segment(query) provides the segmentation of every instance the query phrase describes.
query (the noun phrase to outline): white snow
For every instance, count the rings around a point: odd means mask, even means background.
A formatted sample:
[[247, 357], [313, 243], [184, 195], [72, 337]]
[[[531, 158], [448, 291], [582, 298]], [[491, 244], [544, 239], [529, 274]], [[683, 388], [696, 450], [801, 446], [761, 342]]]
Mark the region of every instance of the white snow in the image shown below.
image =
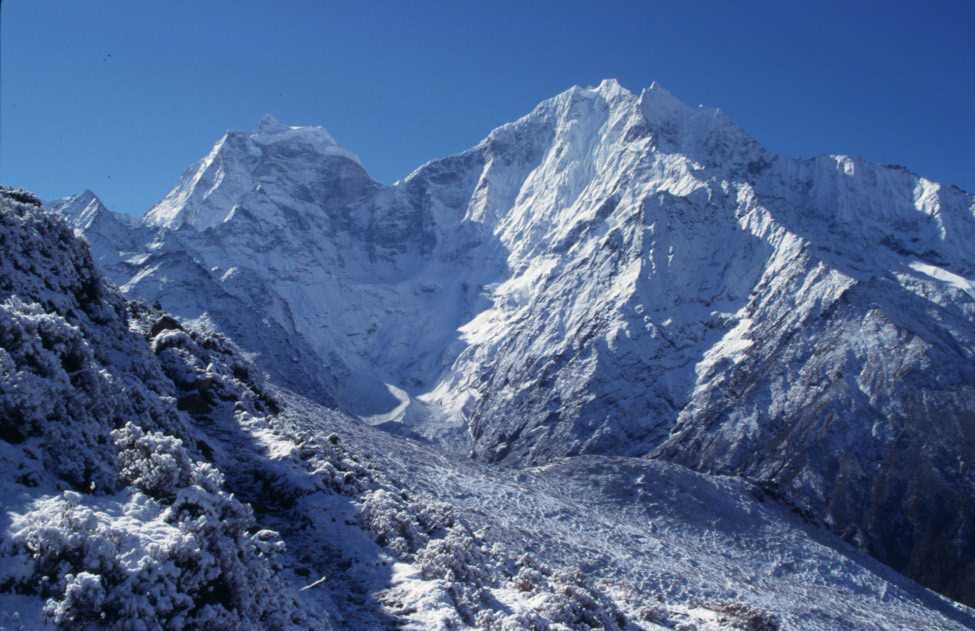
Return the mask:
[[975, 281], [968, 279], [937, 266], [920, 261], [909, 262], [910, 268], [940, 282], [964, 292], [975, 299]]
[[[376, 183], [324, 130], [290, 127], [268, 118], [252, 133], [229, 132], [145, 219], [128, 265], [106, 270], [129, 296], [160, 304], [186, 322], [206, 321], [241, 346], [278, 384], [398, 433], [410, 432], [481, 459], [523, 466], [556, 462], [565, 455], [657, 456], [704, 470], [752, 475], [865, 545], [885, 532], [885, 511], [902, 511], [909, 536], [947, 538], [924, 528], [908, 493], [878, 500], [871, 488], [919, 488], [918, 497], [943, 499], [949, 507], [970, 505], [971, 489], [934, 483], [955, 478], [964, 420], [972, 415], [970, 362], [975, 355], [975, 309], [971, 300], [975, 255], [973, 197], [909, 173], [840, 154], [801, 161], [769, 153], [718, 110], [687, 106], [656, 84], [636, 95], [607, 80], [594, 88], [575, 87], [542, 103], [464, 153], [428, 163], [391, 187]], [[887, 587], [831, 546], [820, 558], [806, 544], [822, 534], [799, 525], [795, 539], [778, 540], [779, 519], [732, 562], [722, 555], [747, 533], [725, 533], [720, 545], [708, 546], [705, 523], [673, 527], [674, 536], [655, 546], [647, 517], [622, 500], [598, 525], [586, 520], [614, 501], [590, 493], [566, 507], [558, 484], [549, 496], [502, 484], [497, 496], [476, 470], [475, 492], [437, 489], [431, 496], [498, 510], [519, 513], [517, 529], [549, 531], [594, 576], [613, 559], [612, 573], [633, 564], [630, 585], [660, 584], [681, 624], [719, 624], [693, 601], [749, 594], [749, 602], [764, 603], [763, 590], [796, 610], [826, 601], [834, 588], [855, 593], [835, 619], [821, 607], [809, 628], [895, 628], [924, 607], [905, 603], [900, 623], [860, 614], [861, 597], [872, 599]], [[969, 514], [959, 514], [944, 554], [965, 556]], [[655, 500], [664, 514], [694, 500], [690, 496]], [[667, 573], [650, 566], [663, 549], [675, 551]], [[511, 530], [502, 539], [541, 547], [534, 537]], [[721, 496], [740, 508], [745, 492], [739, 488]], [[680, 543], [683, 527], [699, 538], [691, 549]], [[908, 468], [889, 454], [906, 452], [917, 455]], [[406, 463], [422, 469], [433, 451]], [[457, 475], [451, 463], [430, 476]], [[421, 472], [403, 476], [430, 485]], [[609, 478], [636, 464], [626, 461]]]

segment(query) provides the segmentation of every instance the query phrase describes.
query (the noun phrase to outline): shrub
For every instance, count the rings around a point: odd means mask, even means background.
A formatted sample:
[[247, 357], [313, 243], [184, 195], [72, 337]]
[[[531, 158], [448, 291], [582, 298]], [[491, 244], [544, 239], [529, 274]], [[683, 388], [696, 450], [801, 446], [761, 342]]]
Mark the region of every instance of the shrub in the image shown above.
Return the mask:
[[180, 439], [155, 432], [147, 433], [133, 423], [127, 423], [124, 427], [111, 432], [118, 450], [119, 478], [153, 497], [170, 497], [180, 488], [185, 487], [194, 482], [194, 472], [192, 464]]
[[771, 613], [744, 603], [731, 602], [712, 605], [711, 609], [721, 614], [725, 622], [731, 625], [731, 628], [738, 629], [742, 631], [778, 631], [781, 627], [778, 617]]
[[[92, 498], [68, 491], [57, 497], [36, 501], [29, 513], [16, 517], [2, 554], [10, 565], [24, 570], [8, 578], [20, 593], [35, 593], [47, 599], [45, 614], [59, 627], [72, 628], [91, 620], [115, 628], [165, 628], [272, 629], [285, 627], [296, 613], [295, 604], [287, 595], [276, 574], [283, 544], [275, 531], [257, 530], [251, 509], [217, 488], [220, 478], [210, 466], [191, 463], [188, 477], [182, 465], [187, 463], [180, 443], [128, 426], [118, 433], [129, 454], [122, 459], [135, 464], [136, 482], [154, 491], [165, 489], [173, 495], [154, 499], [134, 488], [114, 498]], [[144, 478], [143, 448], [149, 444], [163, 444], [168, 451], [170, 472], [160, 477]]]
[[79, 330], [59, 315], [47, 313], [37, 303], [27, 303], [14, 296], [0, 304], [0, 437], [10, 442], [21, 442], [29, 437], [40, 437], [47, 456], [46, 463], [57, 475], [79, 490], [113, 491], [115, 486], [114, 453], [108, 435], [111, 426], [105, 421], [114, 415], [117, 406], [110, 395], [110, 378], [97, 368], [92, 352]]
[[103, 609], [106, 597], [106, 593], [102, 583], [102, 578], [98, 575], [83, 571], [76, 575], [66, 574], [63, 600], [50, 600], [45, 607], [44, 613], [57, 625], [62, 626], [75, 625], [84, 622], [102, 621], [104, 616]]
[[412, 559], [412, 555], [426, 545], [432, 537], [444, 534], [454, 521], [452, 510], [447, 504], [432, 501], [424, 502], [409, 502], [398, 495], [384, 489], [377, 489], [364, 494], [360, 510], [360, 519], [365, 527], [374, 534], [378, 543], [406, 559]]

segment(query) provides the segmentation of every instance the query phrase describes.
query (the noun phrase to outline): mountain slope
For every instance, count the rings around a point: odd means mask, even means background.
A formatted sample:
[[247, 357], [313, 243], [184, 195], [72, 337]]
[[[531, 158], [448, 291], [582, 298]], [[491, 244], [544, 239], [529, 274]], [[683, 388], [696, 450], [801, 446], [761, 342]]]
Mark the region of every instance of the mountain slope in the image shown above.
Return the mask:
[[104, 273], [110, 273], [116, 276], [124, 276], [132, 273], [132, 268], [126, 265], [127, 256], [142, 249], [151, 237], [150, 231], [143, 228], [129, 215], [114, 212], [108, 209], [92, 191], [85, 191], [80, 194], [54, 201], [47, 205], [50, 210], [63, 216], [72, 227], [89, 243], [97, 264]]
[[300, 603], [296, 592], [278, 572], [282, 543], [276, 533], [258, 528], [252, 510], [226, 491], [224, 474], [207, 462], [209, 447], [194, 424], [231, 415], [267, 415], [268, 399], [227, 342], [184, 331], [173, 318], [128, 302], [102, 282], [86, 247], [60, 219], [44, 214], [31, 196], [0, 189], [0, 456], [1, 480], [0, 596], [3, 627], [118, 628], [163, 624], [172, 628], [330, 628], [322, 613]]
[[242, 629], [625, 629], [945, 629], [972, 628], [974, 613], [916, 585], [818, 528], [753, 485], [739, 479], [708, 476], [659, 461], [593, 456], [557, 460], [548, 466], [514, 471], [452, 458], [428, 445], [379, 431], [341, 413], [265, 382], [226, 339], [181, 325], [165, 313], [125, 299], [100, 279], [85, 244], [28, 196], [0, 189], [0, 459], [0, 625], [13, 628], [116, 629], [139, 627]]
[[266, 120], [255, 133], [229, 133], [144, 221], [156, 233], [132, 272], [112, 276], [129, 293], [226, 332], [278, 381], [378, 424], [394, 424], [487, 461], [526, 465], [579, 454], [652, 455], [709, 471], [747, 476], [780, 493], [895, 567], [956, 598], [975, 603], [973, 518], [975, 513], [973, 353], [975, 349], [975, 199], [894, 166], [881, 167], [841, 155], [799, 161], [770, 154], [717, 110], [687, 107], [656, 84], [636, 95], [607, 80], [594, 88], [573, 88], [498, 129], [466, 153], [426, 164], [390, 188], [371, 181], [359, 163], [319, 128], [291, 128]]

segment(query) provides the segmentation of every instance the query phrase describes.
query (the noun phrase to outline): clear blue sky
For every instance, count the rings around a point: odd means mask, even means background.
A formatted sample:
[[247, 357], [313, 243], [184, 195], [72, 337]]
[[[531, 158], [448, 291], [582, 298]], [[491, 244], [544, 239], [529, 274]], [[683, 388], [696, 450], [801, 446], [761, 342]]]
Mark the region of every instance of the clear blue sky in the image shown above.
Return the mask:
[[613, 76], [635, 91], [657, 80], [686, 103], [719, 106], [769, 148], [795, 157], [837, 152], [903, 164], [922, 174], [975, 192], [975, 3], [970, 0], [914, 2], [754, 2], [742, 0], [719, 2], [371, 2], [175, 0], [7, 0], [3, 3], [2, 74], [2, 181], [33, 189], [47, 199], [91, 187], [115, 210], [140, 213], [156, 202], [226, 129], [251, 129], [267, 111], [292, 124], [324, 124], [344, 146], [358, 153], [374, 178], [391, 183], [425, 161], [466, 149], [499, 124], [523, 115], [539, 101], [576, 84], [588, 85]]

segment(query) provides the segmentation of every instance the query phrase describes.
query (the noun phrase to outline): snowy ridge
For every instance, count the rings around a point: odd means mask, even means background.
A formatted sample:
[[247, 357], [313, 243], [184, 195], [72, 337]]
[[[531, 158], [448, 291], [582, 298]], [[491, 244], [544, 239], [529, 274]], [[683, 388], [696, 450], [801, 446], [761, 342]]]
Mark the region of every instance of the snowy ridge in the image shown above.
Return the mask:
[[[228, 219], [236, 206], [248, 194], [265, 194], [261, 182], [268, 180], [274, 183], [274, 178], [259, 174], [282, 148], [303, 152], [306, 160], [318, 160], [329, 157], [340, 158], [360, 164], [355, 155], [339, 146], [325, 128], [315, 127], [285, 126], [268, 114], [253, 133], [227, 132], [216, 144], [202, 161], [185, 173], [179, 185], [174, 189], [155, 207], [146, 214], [145, 221], [147, 225], [176, 228], [185, 224], [201, 230], [211, 227]], [[314, 176], [313, 168], [308, 174], [288, 173], [300, 184]], [[273, 195], [273, 189], [266, 194]]]
[[127, 260], [134, 255], [140, 261], [139, 252], [150, 238], [150, 232], [145, 229], [130, 215], [114, 212], [108, 209], [92, 191], [85, 191], [79, 194], [51, 202], [46, 205], [49, 211], [63, 216], [79, 235], [89, 243], [97, 265], [105, 273], [120, 277], [132, 274], [132, 269]]
[[[129, 295], [156, 302], [186, 321], [206, 321], [235, 340], [279, 383], [400, 432], [418, 434], [483, 460], [530, 466], [581, 454], [653, 456], [707, 471], [745, 476], [767, 484], [882, 560], [955, 598], [975, 602], [970, 531], [975, 517], [975, 447], [970, 429], [975, 407], [975, 304], [966, 288], [975, 275], [975, 198], [956, 188], [938, 184], [898, 167], [882, 167], [843, 155], [798, 160], [770, 154], [718, 110], [688, 107], [656, 84], [635, 95], [612, 80], [595, 87], [570, 89], [493, 132], [467, 152], [428, 163], [390, 188], [374, 182], [352, 158], [330, 154], [271, 123], [265, 132], [226, 135], [145, 220], [152, 233], [135, 268], [106, 271]], [[263, 146], [253, 137], [287, 137]]]

